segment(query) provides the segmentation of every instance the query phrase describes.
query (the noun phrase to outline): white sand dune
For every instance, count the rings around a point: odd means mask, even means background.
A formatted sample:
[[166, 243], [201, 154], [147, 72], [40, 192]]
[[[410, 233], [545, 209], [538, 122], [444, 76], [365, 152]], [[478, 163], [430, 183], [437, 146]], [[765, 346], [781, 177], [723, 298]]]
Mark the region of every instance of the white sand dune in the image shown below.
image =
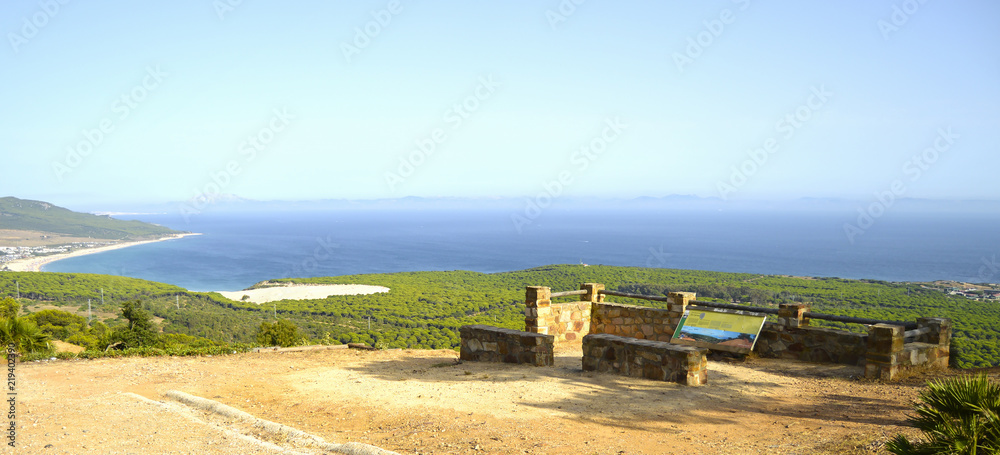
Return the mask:
[[216, 291], [221, 295], [232, 300], [242, 300], [244, 296], [248, 296], [248, 301], [258, 304], [281, 300], [292, 300], [321, 299], [334, 295], [363, 295], [384, 292], [389, 292], [389, 288], [381, 286], [346, 284], [336, 284], [332, 285], [294, 285], [263, 288], [239, 291]]

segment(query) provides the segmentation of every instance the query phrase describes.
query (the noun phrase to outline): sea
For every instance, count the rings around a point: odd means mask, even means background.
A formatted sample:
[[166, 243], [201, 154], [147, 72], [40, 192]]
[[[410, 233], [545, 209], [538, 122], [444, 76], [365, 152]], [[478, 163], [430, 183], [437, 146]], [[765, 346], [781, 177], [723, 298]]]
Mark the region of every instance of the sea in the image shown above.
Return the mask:
[[202, 213], [192, 217], [175, 214], [124, 215], [117, 218], [136, 219], [202, 235], [147, 244], [52, 262], [43, 271], [94, 273], [126, 276], [173, 284], [194, 291], [236, 291], [268, 279], [414, 271], [465, 270], [490, 273], [524, 269], [551, 264], [595, 264], [898, 281], [929, 281], [1000, 282], [1000, 215], [989, 213], [955, 214], [900, 213], [860, 221], [841, 212], [803, 211], [748, 211], [552, 210], [539, 214], [486, 209], [380, 210], [382, 209]]

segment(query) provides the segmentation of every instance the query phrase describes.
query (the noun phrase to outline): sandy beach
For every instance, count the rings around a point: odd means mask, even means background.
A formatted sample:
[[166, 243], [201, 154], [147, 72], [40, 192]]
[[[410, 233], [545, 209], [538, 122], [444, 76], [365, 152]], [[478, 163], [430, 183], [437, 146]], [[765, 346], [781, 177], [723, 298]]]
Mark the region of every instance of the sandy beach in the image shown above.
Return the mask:
[[186, 233], [173, 235], [153, 240], [125, 242], [100, 247], [81, 249], [67, 253], [21, 259], [4, 264], [9, 270], [19, 272], [40, 272], [42, 267], [53, 262], [69, 258], [104, 252], [144, 244], [176, 239], [194, 235], [202, 235], [198, 233]]
[[389, 288], [381, 286], [346, 284], [336, 284], [332, 285], [295, 285], [271, 287], [239, 291], [216, 291], [220, 294], [229, 299], [238, 301], [248, 295], [248, 301], [258, 304], [281, 300], [322, 299], [332, 295], [364, 295], [382, 292], [389, 292]]

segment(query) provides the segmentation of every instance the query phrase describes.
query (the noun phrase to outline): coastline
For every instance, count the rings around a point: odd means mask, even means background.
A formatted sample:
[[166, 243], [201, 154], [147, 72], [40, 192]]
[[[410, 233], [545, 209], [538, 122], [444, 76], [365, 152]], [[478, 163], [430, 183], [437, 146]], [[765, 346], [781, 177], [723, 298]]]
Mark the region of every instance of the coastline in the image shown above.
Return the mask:
[[14, 260], [8, 263], [4, 264], [10, 271], [21, 272], [40, 272], [42, 267], [51, 263], [65, 259], [104, 252], [133, 246], [163, 241], [183, 238], [188, 236], [201, 235], [200, 233], [186, 233], [184, 234], [175, 234], [157, 239], [116, 243], [116, 244], [93, 248], [80, 249], [75, 251], [45, 256]]

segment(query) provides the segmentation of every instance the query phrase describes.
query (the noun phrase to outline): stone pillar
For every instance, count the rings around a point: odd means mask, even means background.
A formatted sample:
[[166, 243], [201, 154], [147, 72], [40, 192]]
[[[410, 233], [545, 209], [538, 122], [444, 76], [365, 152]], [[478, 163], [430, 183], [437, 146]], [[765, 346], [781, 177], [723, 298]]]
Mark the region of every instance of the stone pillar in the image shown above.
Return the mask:
[[588, 292], [581, 297], [581, 301], [571, 314], [570, 321], [571, 325], [568, 329], [565, 337], [567, 341], [576, 340], [588, 334], [593, 326], [595, 318], [600, 310], [600, 303], [604, 302], [605, 295], [598, 293], [606, 287], [602, 284], [594, 283], [582, 283], [580, 289]]
[[904, 347], [904, 327], [886, 324], [877, 324], [870, 327], [868, 336], [865, 369], [865, 377], [871, 379], [894, 380], [899, 371], [898, 361]]
[[791, 304], [779, 304], [778, 322], [787, 328], [792, 328], [805, 327], [809, 326], [809, 319], [803, 315], [810, 310], [810, 306], [808, 304], [800, 303], [795, 303]]
[[917, 318], [918, 329], [927, 327], [931, 329], [931, 333], [922, 335], [918, 339], [918, 341], [938, 345], [950, 345], [951, 331], [951, 320], [944, 318]]
[[670, 326], [668, 332], [672, 334], [679, 323], [690, 301], [696, 300], [696, 293], [690, 292], [670, 292], [668, 295], [668, 314]]
[[593, 283], [585, 283], [581, 285], [581, 290], [587, 291], [587, 294], [584, 294], [582, 298], [583, 301], [588, 301], [594, 303], [604, 302], [604, 295], [597, 292], [606, 288], [603, 284]]
[[528, 286], [526, 289], [526, 297], [525, 320], [526, 332], [548, 334], [548, 329], [549, 325], [552, 321], [551, 308], [551, 291], [549, 287], [539, 286]]
[[952, 329], [951, 324], [952, 320], [945, 318], [917, 318], [918, 329], [925, 328], [931, 329], [930, 333], [919, 336], [916, 341], [937, 345], [938, 349], [928, 352], [928, 362], [930, 367], [943, 369], [948, 367], [950, 356], [950, 342]]

